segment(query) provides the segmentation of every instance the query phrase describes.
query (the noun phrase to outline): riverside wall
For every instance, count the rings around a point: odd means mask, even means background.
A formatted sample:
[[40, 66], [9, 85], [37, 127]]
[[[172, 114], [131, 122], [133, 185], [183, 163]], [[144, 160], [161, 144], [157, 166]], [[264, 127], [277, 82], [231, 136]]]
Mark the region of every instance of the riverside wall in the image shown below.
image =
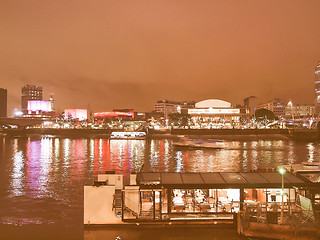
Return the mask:
[[[184, 135], [195, 138], [210, 138], [233, 139], [246, 139], [250, 138], [259, 139], [289, 139], [289, 138], [297, 140], [318, 140], [318, 133], [317, 135], [313, 132], [302, 131], [294, 134], [287, 129], [175, 129], [164, 131], [159, 131], [152, 129], [148, 129], [148, 138], [176, 138], [182, 135]], [[61, 137], [90, 137], [109, 138], [112, 131], [116, 131], [118, 130], [106, 129], [62, 129], [40, 128], [21, 129], [0, 129], [0, 136], [9, 136], [7, 137], [38, 135], [49, 135]]]

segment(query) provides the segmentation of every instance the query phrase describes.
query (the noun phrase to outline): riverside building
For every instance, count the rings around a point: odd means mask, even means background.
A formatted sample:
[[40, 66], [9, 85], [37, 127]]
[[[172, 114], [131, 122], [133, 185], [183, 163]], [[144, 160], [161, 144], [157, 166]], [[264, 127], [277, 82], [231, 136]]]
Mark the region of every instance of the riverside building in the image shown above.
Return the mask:
[[232, 107], [231, 103], [226, 101], [215, 99], [210, 99], [202, 101], [196, 103], [194, 109], [188, 109], [188, 113], [191, 118], [191, 122], [194, 128], [202, 128], [206, 129], [215, 128], [234, 128], [239, 127], [241, 122], [245, 122], [249, 120], [250, 117], [249, 108], [245, 107]]
[[254, 115], [255, 109], [256, 111], [257, 103], [257, 97], [255, 96], [251, 96], [244, 99], [244, 106], [250, 109], [249, 110], [250, 115]]
[[308, 118], [313, 117], [314, 112], [315, 110], [315, 106], [312, 104], [298, 104], [294, 105], [292, 104], [288, 104], [285, 108], [285, 118], [288, 119], [294, 118], [295, 119], [304, 118]]
[[164, 100], [159, 100], [155, 103], [154, 108], [155, 112], [160, 113], [164, 114], [163, 115], [166, 119], [168, 118], [170, 114], [179, 113], [180, 113], [185, 109], [194, 108], [195, 104], [195, 102], [193, 101], [187, 101], [183, 102]]
[[24, 85], [26, 86], [22, 87], [21, 106], [21, 109], [23, 113], [24, 114], [28, 114], [28, 101], [35, 100], [42, 101], [43, 97], [43, 89], [41, 86], [33, 85]]
[[259, 109], [266, 109], [272, 111], [275, 115], [276, 116], [280, 119], [281, 119], [284, 117], [285, 113], [285, 109], [286, 105], [284, 100], [282, 99], [276, 98], [274, 99], [273, 99], [268, 102], [261, 104], [256, 107], [257, 111]]

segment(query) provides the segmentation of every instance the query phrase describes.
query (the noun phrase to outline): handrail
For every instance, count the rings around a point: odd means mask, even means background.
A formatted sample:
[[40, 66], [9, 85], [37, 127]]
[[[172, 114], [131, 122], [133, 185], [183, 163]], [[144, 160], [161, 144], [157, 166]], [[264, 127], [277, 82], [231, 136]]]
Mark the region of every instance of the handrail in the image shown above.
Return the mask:
[[124, 197], [124, 203], [123, 201], [124, 205], [123, 208], [128, 211], [130, 212], [137, 217], [139, 217], [139, 213], [138, 213], [129, 207], [127, 206], [130, 204], [127, 204], [127, 200], [129, 203], [136, 204], [135, 202], [130, 199], [126, 197]]

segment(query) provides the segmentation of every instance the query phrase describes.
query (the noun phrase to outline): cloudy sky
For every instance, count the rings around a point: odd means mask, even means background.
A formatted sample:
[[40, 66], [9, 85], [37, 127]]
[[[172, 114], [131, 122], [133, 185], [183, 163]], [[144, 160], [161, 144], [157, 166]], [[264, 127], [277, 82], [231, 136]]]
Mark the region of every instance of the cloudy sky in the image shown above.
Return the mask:
[[312, 103], [314, 96], [314, 69], [320, 59], [320, 0], [220, 0], [99, 0], [53, 0], [0, 0], [0, 87], [8, 89], [8, 112], [10, 116], [13, 108], [20, 108], [21, 87], [26, 84], [35, 84], [43, 86], [45, 99], [53, 92], [57, 107], [61, 111], [65, 108], [90, 108], [95, 111], [107, 111], [116, 108], [133, 108], [140, 111], [151, 111], [156, 99], [183, 100], [193, 100], [198, 101], [210, 98], [224, 99], [234, 104], [243, 103], [243, 98], [254, 95], [262, 102], [278, 97], [286, 99], [292, 98], [295, 103]]

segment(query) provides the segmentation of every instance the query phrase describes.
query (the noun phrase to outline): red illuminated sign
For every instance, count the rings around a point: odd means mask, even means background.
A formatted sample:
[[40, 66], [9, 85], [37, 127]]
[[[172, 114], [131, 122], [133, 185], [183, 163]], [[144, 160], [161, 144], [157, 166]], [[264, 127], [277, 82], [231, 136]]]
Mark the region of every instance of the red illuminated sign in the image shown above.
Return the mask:
[[134, 118], [134, 112], [132, 111], [128, 112], [97, 112], [93, 114], [94, 117], [101, 118], [106, 118], [121, 117], [125, 117]]

